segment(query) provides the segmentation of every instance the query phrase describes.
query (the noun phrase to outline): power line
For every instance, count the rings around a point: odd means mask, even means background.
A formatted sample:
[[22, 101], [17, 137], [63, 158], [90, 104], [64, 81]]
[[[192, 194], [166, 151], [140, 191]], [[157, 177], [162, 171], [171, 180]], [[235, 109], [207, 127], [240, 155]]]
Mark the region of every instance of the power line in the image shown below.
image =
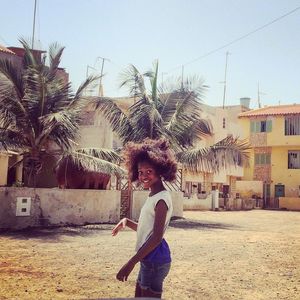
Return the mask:
[[169, 73], [177, 69], [182, 68], [182, 66], [185, 66], [195, 62], [208, 56], [229, 46], [259, 31], [288, 16], [300, 9], [300, 6], [299, 6], [294, 9], [283, 15], [275, 19], [270, 22], [266, 23], [265, 25], [261, 26], [250, 32], [241, 36], [242, 37], [237, 38], [230, 42], [223, 45], [211, 51], [210, 51], [203, 55], [186, 63], [182, 65], [180, 65], [168, 71], [168, 73]]

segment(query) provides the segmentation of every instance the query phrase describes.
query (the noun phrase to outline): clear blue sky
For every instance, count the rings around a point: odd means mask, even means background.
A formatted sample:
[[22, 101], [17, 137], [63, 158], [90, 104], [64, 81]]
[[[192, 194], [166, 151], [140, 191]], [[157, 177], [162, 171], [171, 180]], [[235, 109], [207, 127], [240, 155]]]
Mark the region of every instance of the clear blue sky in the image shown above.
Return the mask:
[[[260, 83], [261, 99], [263, 105], [300, 103], [300, 10], [233, 44], [202, 59], [195, 59], [240, 37], [256, 29], [300, 6], [300, 0], [146, 0], [38, 0], [36, 28], [36, 37], [40, 42], [43, 49], [47, 49], [50, 43], [56, 41], [66, 47], [61, 65], [69, 72], [74, 89], [85, 79], [87, 65], [95, 66], [100, 72], [101, 62], [95, 63], [98, 56], [109, 58], [111, 62], [105, 62], [104, 92], [106, 96], [126, 96], [128, 91], [118, 88], [120, 72], [131, 62], [142, 72], [150, 68], [154, 59], [159, 59], [160, 72], [166, 72], [164, 79], [181, 76], [181, 65], [185, 64], [184, 71], [184, 75], [196, 75], [203, 77], [209, 88], [203, 102], [212, 105], [222, 105], [224, 75], [226, 51], [230, 52], [228, 62], [226, 104], [238, 104], [240, 97], [252, 97], [252, 107], [257, 107], [257, 83]], [[19, 37], [31, 38], [32, 33], [34, 0], [1, 0], [0, 25], [0, 43], [6, 46], [17, 46]], [[186, 64], [194, 59], [193, 63]]]

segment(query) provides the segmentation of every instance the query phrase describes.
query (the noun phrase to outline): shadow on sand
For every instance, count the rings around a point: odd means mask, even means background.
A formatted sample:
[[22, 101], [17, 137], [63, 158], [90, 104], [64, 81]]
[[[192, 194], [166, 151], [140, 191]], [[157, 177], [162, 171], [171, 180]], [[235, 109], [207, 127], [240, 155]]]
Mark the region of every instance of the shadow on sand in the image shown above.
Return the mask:
[[99, 233], [99, 231], [103, 232], [104, 231], [111, 231], [114, 225], [110, 224], [94, 224], [92, 225], [76, 226], [72, 226], [58, 227], [56, 226], [43, 228], [41, 227], [30, 228], [19, 230], [10, 230], [0, 231], [0, 237], [7, 237], [24, 240], [33, 238], [51, 242], [58, 242], [61, 236], [68, 236], [72, 237], [79, 236], [87, 236]]
[[[0, 237], [7, 237], [15, 239], [25, 240], [30, 239], [40, 239], [46, 242], [58, 242], [61, 237], [73, 237], [80, 236], [82, 237], [100, 233], [109, 234], [114, 226], [113, 224], [88, 224], [90, 225], [76, 226], [65, 226], [60, 227], [56, 226], [48, 227], [41, 227], [29, 228], [21, 230], [13, 231], [12, 230], [0, 231]], [[169, 226], [173, 228], [186, 229], [207, 230], [220, 229], [224, 229], [228, 230], [233, 229], [237, 229], [238, 227], [233, 225], [221, 223], [211, 223], [213, 222], [195, 220], [182, 218], [173, 218], [171, 221]]]
[[181, 218], [175, 218], [177, 219], [172, 219], [169, 226], [174, 228], [185, 229], [195, 229], [199, 230], [214, 229], [224, 229], [228, 230], [232, 229], [236, 229], [239, 227], [230, 224], [218, 223], [214, 223], [206, 221], [201, 221], [189, 219]]

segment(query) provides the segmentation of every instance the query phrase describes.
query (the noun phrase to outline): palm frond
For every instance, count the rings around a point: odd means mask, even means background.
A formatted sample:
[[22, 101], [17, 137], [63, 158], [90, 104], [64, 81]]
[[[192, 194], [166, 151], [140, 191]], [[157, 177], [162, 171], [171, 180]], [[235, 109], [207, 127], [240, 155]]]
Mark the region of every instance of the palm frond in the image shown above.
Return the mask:
[[13, 129], [8, 129], [0, 128], [0, 149], [3, 148], [6, 150], [17, 150], [22, 151], [27, 149], [31, 146], [30, 145], [28, 141], [24, 135], [18, 131], [12, 130]]
[[130, 141], [131, 137], [134, 132], [134, 129], [130, 120], [127, 116], [115, 102], [111, 98], [105, 97], [98, 97], [93, 99], [93, 107], [97, 110], [101, 112], [109, 122], [114, 132], [116, 132], [120, 138], [124, 143]]
[[7, 88], [9, 87], [14, 90], [18, 99], [22, 99], [24, 95], [24, 84], [20, 70], [9, 60], [4, 58], [0, 58], [0, 74], [2, 75], [0, 79], [0, 92], [1, 90], [0, 98], [2, 94], [3, 96], [3, 91], [8, 89]]
[[82, 98], [83, 92], [89, 87], [94, 84], [96, 84], [96, 81], [100, 79], [101, 77], [102, 76], [98, 76], [90, 75], [79, 87], [76, 92], [74, 96], [73, 100], [70, 104], [71, 106], [73, 102], [79, 100], [77, 99]]
[[117, 164], [120, 164], [122, 160], [122, 158], [117, 151], [111, 150], [112, 149], [96, 148], [80, 148], [75, 150], [77, 151], [75, 152], [81, 153], [110, 162]]
[[60, 63], [61, 59], [61, 57], [65, 48], [66, 47], [61, 47], [58, 43], [54, 43], [50, 45], [49, 50], [49, 71], [48, 80], [50, 80], [54, 79], [57, 73], [57, 69]]
[[[121, 177], [125, 175], [126, 171], [122, 168], [115, 164], [107, 161], [82, 152], [74, 151], [67, 154], [67, 158], [73, 163], [79, 167], [85, 170], [93, 172], [98, 172], [107, 174], [111, 175], [115, 175]], [[65, 155], [62, 159], [66, 159]]]
[[154, 103], [157, 108], [158, 102], [158, 98], [157, 100], [158, 94], [158, 60], [155, 60], [153, 64], [153, 68], [154, 70], [152, 76], [150, 77], [151, 89], [151, 97]]
[[28, 42], [24, 38], [20, 38], [19, 40], [23, 47], [25, 51], [24, 57], [23, 58], [24, 68], [26, 69], [30, 66], [36, 68], [38, 67], [38, 63], [35, 58]]
[[[28, 112], [26, 108], [26, 105], [23, 100], [24, 98], [25, 84], [23, 78], [23, 76], [19, 83], [18, 79], [19, 75], [16, 75], [17, 71], [15, 67], [6, 61], [0, 59], [0, 108], [1, 118], [4, 118], [4, 120], [8, 121], [7, 117], [10, 116], [11, 120], [14, 121], [14, 125], [18, 127], [21, 131], [25, 131], [26, 127], [33, 136], [34, 134], [31, 122], [30, 123]], [[1, 66], [1, 62], [4, 63]], [[17, 77], [15, 79], [15, 74]]]
[[129, 94], [132, 96], [138, 97], [142, 97], [146, 95], [146, 89], [143, 76], [134, 65], [131, 64], [122, 74], [121, 72], [120, 78], [121, 80], [120, 87], [122, 87], [126, 86], [129, 90]]
[[[39, 118], [40, 124], [44, 127], [40, 134], [36, 139], [36, 144], [42, 144], [46, 141], [48, 137], [53, 138], [54, 134], [56, 137], [56, 141], [59, 146], [68, 148], [69, 150], [72, 146], [71, 141], [75, 140], [78, 134], [79, 124], [79, 119], [77, 116], [78, 114], [68, 110], [61, 110], [61, 111], [49, 114]], [[62, 135], [58, 135], [55, 129], [56, 129], [63, 133]]]
[[193, 149], [184, 151], [177, 153], [177, 158], [179, 162], [183, 164], [183, 166], [193, 171], [197, 171], [214, 172], [226, 167], [232, 166], [236, 167], [245, 165], [248, 161], [248, 152], [249, 146], [246, 141], [241, 141], [236, 138], [229, 136], [211, 147], [199, 149]]
[[155, 103], [146, 101], [146, 99], [142, 98], [137, 102], [129, 108], [130, 113], [129, 117], [131, 121], [131, 122], [135, 128], [141, 127], [144, 128], [145, 134], [147, 136], [143, 136], [143, 138], [158, 138], [158, 137], [154, 135], [154, 123], [156, 127], [162, 127], [163, 125], [163, 121], [160, 114], [156, 108]]

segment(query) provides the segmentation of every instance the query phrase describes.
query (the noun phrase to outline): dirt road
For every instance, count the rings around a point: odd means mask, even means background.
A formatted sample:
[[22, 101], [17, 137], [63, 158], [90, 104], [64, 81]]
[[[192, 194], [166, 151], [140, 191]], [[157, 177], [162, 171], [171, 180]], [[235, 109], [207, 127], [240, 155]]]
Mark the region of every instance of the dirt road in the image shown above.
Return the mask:
[[[172, 251], [173, 263], [171, 271], [165, 283], [164, 299], [252, 299], [300, 299], [300, 212], [254, 210], [245, 212], [185, 212], [184, 219], [173, 221], [166, 235]], [[115, 237], [110, 236], [112, 225], [90, 225], [82, 227], [75, 227], [34, 230], [17, 233], [0, 233], [0, 299], [86, 299], [132, 297], [138, 269], [137, 265], [126, 284], [115, 280], [115, 274], [134, 252], [135, 233], [129, 230], [125, 230]]]

